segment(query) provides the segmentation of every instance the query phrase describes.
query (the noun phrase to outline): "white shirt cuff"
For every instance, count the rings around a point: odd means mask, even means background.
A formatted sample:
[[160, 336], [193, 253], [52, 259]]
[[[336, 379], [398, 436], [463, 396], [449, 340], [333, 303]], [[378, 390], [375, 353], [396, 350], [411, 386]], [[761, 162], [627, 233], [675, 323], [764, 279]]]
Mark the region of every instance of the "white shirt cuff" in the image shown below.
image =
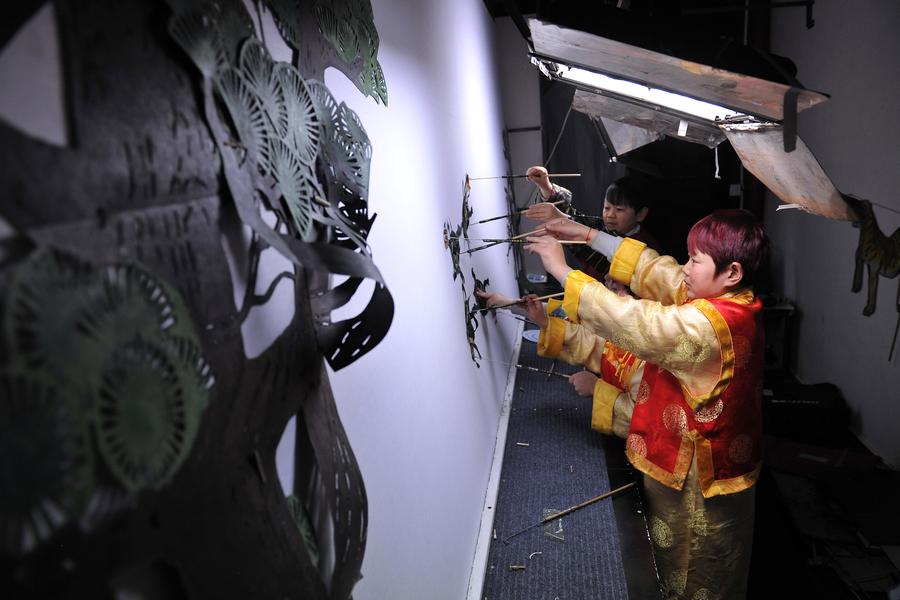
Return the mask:
[[604, 255], [610, 262], [622, 242], [623, 238], [617, 237], [598, 230], [595, 236], [590, 242], [589, 246], [594, 250]]

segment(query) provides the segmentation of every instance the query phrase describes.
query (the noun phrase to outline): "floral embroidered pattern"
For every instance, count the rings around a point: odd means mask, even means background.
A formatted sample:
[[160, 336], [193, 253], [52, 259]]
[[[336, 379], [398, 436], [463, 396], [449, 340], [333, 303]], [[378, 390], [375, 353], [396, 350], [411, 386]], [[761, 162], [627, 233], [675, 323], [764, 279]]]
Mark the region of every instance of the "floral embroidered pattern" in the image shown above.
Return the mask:
[[656, 545], [664, 549], [670, 549], [674, 544], [674, 535], [670, 527], [661, 519], [658, 517], [654, 516], [651, 517], [649, 525], [651, 538]]
[[648, 383], [644, 380], [642, 380], [639, 386], [635, 401], [639, 405], [645, 403], [649, 399], [650, 391], [650, 387]]
[[627, 351], [634, 352], [637, 347], [634, 337], [629, 333], [623, 330], [619, 330], [609, 339], [614, 345]]
[[687, 569], [677, 569], [669, 574], [664, 583], [664, 589], [667, 597], [679, 597], [684, 594], [687, 583]]
[[683, 408], [675, 404], [669, 404], [664, 410], [662, 416], [663, 424], [668, 431], [681, 435], [685, 433], [687, 429], [687, 416]]
[[716, 420], [721, 414], [724, 408], [724, 402], [720, 397], [714, 404], [705, 406], [702, 408], [695, 411], [694, 416], [695, 420], [700, 423], [710, 423]]
[[689, 517], [689, 525], [691, 529], [696, 535], [704, 537], [710, 534], [710, 528], [706, 513], [704, 509], [700, 508], [691, 511]]
[[700, 340], [695, 337], [685, 334], [679, 336], [675, 347], [666, 355], [664, 362], [678, 364], [698, 364], [708, 359], [711, 351], [709, 347]]
[[646, 443], [643, 437], [637, 434], [629, 434], [626, 443], [626, 449], [628, 454], [636, 455], [642, 457], [646, 457], [647, 449]]
[[742, 434], [735, 437], [729, 445], [729, 456], [733, 462], [741, 464], [749, 461], [752, 456], [754, 448], [754, 443], [752, 437], [747, 434]]
[[696, 591], [692, 597], [692, 600], [713, 600], [714, 596], [711, 593], [707, 588], [701, 588]]

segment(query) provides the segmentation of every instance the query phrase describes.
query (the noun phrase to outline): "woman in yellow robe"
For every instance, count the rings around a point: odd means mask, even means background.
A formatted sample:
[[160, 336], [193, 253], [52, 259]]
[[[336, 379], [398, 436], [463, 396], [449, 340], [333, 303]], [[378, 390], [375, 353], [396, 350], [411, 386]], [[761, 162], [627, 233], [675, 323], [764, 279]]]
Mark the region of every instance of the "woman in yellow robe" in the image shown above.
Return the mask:
[[[563, 304], [567, 320], [550, 317], [535, 303], [529, 304], [529, 315], [542, 326], [539, 350], [546, 356], [560, 356], [577, 363], [587, 359], [599, 336], [647, 362], [636, 393], [626, 446], [628, 458], [644, 474], [650, 531], [662, 587], [667, 598], [744, 598], [752, 543], [754, 487], [760, 469], [762, 350], [761, 304], [752, 291], [752, 278], [765, 260], [767, 244], [761, 226], [748, 211], [720, 211], [699, 221], [688, 236], [689, 261], [684, 267], [631, 239], [620, 240], [564, 219], [546, 224], [548, 233], [566, 239], [586, 240], [612, 260], [611, 276], [629, 287], [639, 298], [618, 296], [584, 274], [570, 269], [554, 236], [532, 237], [526, 249], [539, 254], [548, 273], [565, 285]], [[595, 412], [611, 415], [608, 422], [615, 422], [617, 396], [598, 397], [595, 392]]]

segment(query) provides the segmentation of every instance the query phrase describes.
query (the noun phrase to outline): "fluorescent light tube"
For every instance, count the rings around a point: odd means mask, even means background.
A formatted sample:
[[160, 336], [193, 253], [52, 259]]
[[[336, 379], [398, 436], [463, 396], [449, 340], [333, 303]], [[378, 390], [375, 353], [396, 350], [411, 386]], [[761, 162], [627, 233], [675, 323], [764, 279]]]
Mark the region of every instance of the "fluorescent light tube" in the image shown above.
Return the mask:
[[712, 122], [731, 117], [742, 117], [746, 115], [737, 111], [667, 91], [648, 87], [642, 84], [613, 78], [599, 73], [579, 68], [556, 63], [556, 73], [557, 77], [593, 88], [610, 92], [623, 96], [638, 99], [648, 103], [662, 106]]

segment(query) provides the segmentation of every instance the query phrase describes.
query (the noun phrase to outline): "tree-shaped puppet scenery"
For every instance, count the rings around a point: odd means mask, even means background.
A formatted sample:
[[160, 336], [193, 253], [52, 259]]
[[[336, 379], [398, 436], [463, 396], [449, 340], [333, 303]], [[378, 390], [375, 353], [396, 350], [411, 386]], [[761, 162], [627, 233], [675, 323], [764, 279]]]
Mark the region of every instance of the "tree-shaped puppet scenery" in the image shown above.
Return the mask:
[[[71, 146], [52, 146], [0, 121], [0, 216], [15, 232], [4, 241], [0, 278], [3, 294], [0, 345], [0, 486], [0, 549], [14, 597], [75, 598], [123, 596], [150, 590], [169, 598], [258, 597], [350, 598], [362, 568], [368, 509], [361, 475], [334, 404], [324, 364], [338, 370], [362, 358], [385, 337], [392, 321], [393, 301], [366, 241], [376, 218], [367, 211], [372, 146], [360, 118], [323, 85], [325, 68], [338, 68], [376, 103], [387, 104], [387, 86], [377, 55], [379, 42], [368, 0], [292, 2], [280, 0], [84, 2], [54, 1]], [[297, 422], [293, 489], [282, 489], [275, 467], [275, 449], [292, 416]], [[366, 278], [376, 282], [371, 297], [357, 316], [332, 322], [331, 311], [348, 303]], [[44, 9], [36, 2], [10, 13], [0, 46]], [[293, 54], [287, 63], [272, 58], [262, 32], [278, 32]], [[260, 342], [245, 325], [262, 313], [277, 324], [274, 334]], [[274, 298], [287, 299], [288, 311], [271, 309]], [[346, 276], [336, 288], [329, 285], [331, 274]], [[276, 275], [262, 265], [285, 265]]]

